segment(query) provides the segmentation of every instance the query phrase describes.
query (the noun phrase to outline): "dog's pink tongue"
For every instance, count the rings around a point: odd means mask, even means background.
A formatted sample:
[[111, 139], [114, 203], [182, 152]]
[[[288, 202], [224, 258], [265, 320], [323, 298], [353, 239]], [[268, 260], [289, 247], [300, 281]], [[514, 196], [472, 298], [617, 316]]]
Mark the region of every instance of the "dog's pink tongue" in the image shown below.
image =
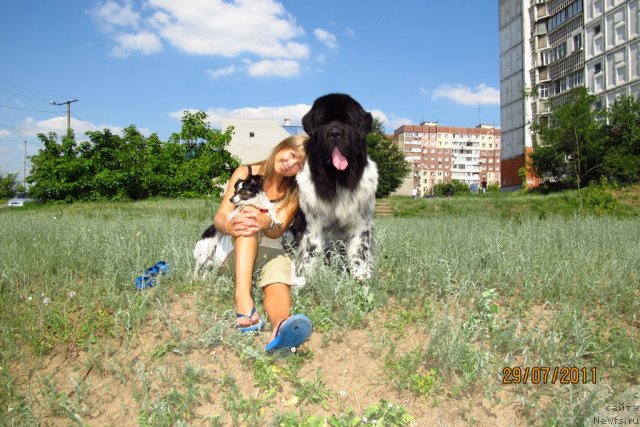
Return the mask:
[[332, 160], [333, 164], [336, 168], [337, 169], [341, 171], [345, 170], [348, 166], [348, 161], [340, 151], [337, 146], [333, 148], [332, 156]]

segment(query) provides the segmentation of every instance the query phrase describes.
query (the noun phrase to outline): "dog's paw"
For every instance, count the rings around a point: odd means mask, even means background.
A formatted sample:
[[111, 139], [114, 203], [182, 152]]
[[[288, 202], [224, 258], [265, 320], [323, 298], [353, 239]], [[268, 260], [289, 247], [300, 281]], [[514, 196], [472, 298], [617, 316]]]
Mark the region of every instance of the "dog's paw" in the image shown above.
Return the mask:
[[352, 276], [357, 283], [362, 284], [371, 279], [372, 275], [371, 269], [368, 268], [364, 266], [358, 266], [353, 268]]

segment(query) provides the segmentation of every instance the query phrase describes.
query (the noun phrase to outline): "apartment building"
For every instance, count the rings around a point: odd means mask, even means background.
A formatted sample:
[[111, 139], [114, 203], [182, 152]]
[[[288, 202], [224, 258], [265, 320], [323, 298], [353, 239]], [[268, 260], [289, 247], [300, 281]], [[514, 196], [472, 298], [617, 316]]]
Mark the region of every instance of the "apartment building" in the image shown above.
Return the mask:
[[585, 42], [585, 84], [592, 94], [599, 96], [599, 105], [607, 109], [620, 95], [632, 95], [640, 99], [640, 0], [627, 1], [617, 0], [585, 0], [584, 22]]
[[[547, 102], [562, 103], [571, 89], [577, 86], [585, 86], [594, 94], [600, 96], [599, 107], [607, 107], [620, 95], [640, 95], [639, 74], [640, 37], [639, 0], [499, 0], [501, 111], [501, 123], [503, 139], [501, 184], [505, 188], [517, 188], [522, 183], [517, 171], [527, 163], [534, 146], [529, 124], [537, 117], [549, 114]], [[537, 178], [529, 172], [527, 176], [529, 186], [537, 185]]]
[[418, 189], [421, 195], [430, 194], [432, 187], [436, 184], [449, 181], [455, 179], [471, 185], [479, 185], [484, 179], [489, 184], [500, 184], [501, 134], [500, 129], [487, 125], [481, 125], [474, 128], [441, 126], [435, 122], [424, 122], [419, 125], [403, 125], [394, 131], [394, 140], [412, 166], [413, 187]]

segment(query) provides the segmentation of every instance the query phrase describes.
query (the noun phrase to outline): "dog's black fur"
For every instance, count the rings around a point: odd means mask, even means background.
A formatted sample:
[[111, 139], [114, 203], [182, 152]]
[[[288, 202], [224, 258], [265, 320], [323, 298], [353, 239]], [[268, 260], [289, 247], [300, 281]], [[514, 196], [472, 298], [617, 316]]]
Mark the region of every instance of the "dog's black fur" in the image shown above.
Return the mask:
[[[300, 275], [315, 255], [331, 248], [343, 248], [351, 274], [358, 279], [367, 279], [371, 277], [373, 265], [372, 250], [373, 213], [378, 177], [376, 165], [367, 155], [366, 136], [372, 130], [373, 120], [372, 115], [350, 96], [345, 94], [328, 94], [317, 99], [310, 110], [303, 118], [302, 122], [309, 139], [305, 147], [307, 158], [305, 167], [297, 177], [301, 215], [296, 220], [295, 229], [303, 227], [300, 238], [297, 270]], [[337, 148], [339, 155], [335, 155]]]
[[[372, 129], [373, 120], [371, 114], [364, 111], [360, 105], [347, 94], [330, 94], [319, 98], [315, 101], [311, 109], [302, 119], [303, 127], [311, 139], [306, 146], [307, 156], [316, 192], [322, 199], [329, 201], [335, 198], [338, 186], [352, 190], [358, 185], [367, 162], [366, 136]], [[340, 171], [333, 167], [331, 160], [331, 153], [334, 146], [338, 147], [345, 157], [349, 159], [349, 167], [344, 171]]]

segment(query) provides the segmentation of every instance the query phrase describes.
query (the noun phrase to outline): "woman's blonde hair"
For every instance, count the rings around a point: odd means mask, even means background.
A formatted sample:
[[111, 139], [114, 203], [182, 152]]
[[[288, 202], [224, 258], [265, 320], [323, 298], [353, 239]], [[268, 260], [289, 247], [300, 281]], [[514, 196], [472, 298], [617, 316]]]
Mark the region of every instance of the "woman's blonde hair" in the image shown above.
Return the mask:
[[[275, 156], [282, 150], [294, 149], [297, 152], [300, 164], [300, 169], [304, 166], [306, 154], [304, 148], [305, 143], [309, 138], [305, 135], [294, 135], [284, 139], [274, 147], [269, 157], [255, 165], [261, 165], [261, 173], [264, 177], [265, 183], [273, 179], [275, 175]], [[288, 207], [298, 203], [298, 190], [295, 176], [284, 178], [285, 194], [282, 199], [281, 208]]]

